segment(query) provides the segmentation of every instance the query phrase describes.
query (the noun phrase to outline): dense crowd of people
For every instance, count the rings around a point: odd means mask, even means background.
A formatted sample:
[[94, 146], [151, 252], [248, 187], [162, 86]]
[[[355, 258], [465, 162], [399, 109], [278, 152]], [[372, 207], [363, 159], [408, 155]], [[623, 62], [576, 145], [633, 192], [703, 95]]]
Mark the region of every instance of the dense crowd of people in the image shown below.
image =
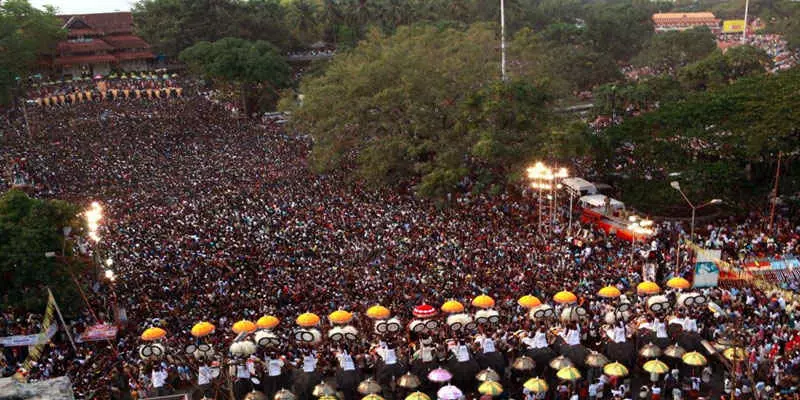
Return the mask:
[[[68, 319], [68, 328], [76, 336], [89, 326], [124, 315], [118, 337], [109, 342], [81, 343], [75, 352], [63, 333], [58, 333], [34, 367], [22, 373], [34, 381], [68, 374], [78, 398], [128, 398], [187, 391], [197, 398], [241, 398], [253, 388], [271, 397], [283, 387], [305, 400], [323, 379], [331, 383], [346, 400], [358, 398], [357, 385], [372, 376], [386, 399], [403, 398], [408, 392], [395, 381], [408, 371], [423, 380], [419, 389], [435, 397], [441, 385], [425, 378], [436, 366], [448, 369], [465, 398], [478, 398], [476, 373], [490, 367], [497, 372], [506, 397], [521, 399], [726, 398], [799, 399], [800, 337], [796, 320], [797, 286], [712, 287], [697, 291], [718, 306], [714, 309], [677, 303], [678, 291], [663, 286], [669, 276], [693, 277], [691, 247], [676, 244], [687, 226], [665, 223], [657, 225], [653, 236], [635, 245], [578, 221], [567, 227], [568, 211], [563, 203], [548, 226], [540, 228], [533, 192], [509, 193], [491, 197], [471, 194], [468, 187], [442, 206], [397, 189], [369, 189], [339, 173], [316, 175], [309, 170], [307, 158], [312, 139], [286, 130], [268, 118], [253, 123], [232, 117], [227, 109], [196, 93], [178, 99], [94, 102], [72, 107], [30, 110], [33, 132], [28, 136], [21, 115], [0, 123], [0, 161], [16, 160], [38, 196], [70, 200], [85, 205], [98, 200], [105, 210], [97, 244], [79, 241], [78, 249], [113, 260], [114, 282], [83, 276], [90, 290], [82, 313]], [[753, 218], [723, 220], [697, 228], [698, 243], [722, 249], [722, 258], [731, 262], [759, 256], [786, 256], [800, 253], [798, 222], [778, 218], [777, 229], [768, 232]], [[424, 303], [438, 307], [451, 298], [466, 304], [483, 292], [495, 299], [500, 321], [457, 332], [445, 326], [421, 333], [407, 331], [414, 307]], [[306, 311], [325, 316], [337, 309], [353, 311], [359, 339], [333, 343], [324, 336], [329, 323], [322, 321], [322, 344], [303, 343], [294, 338], [295, 318]], [[251, 356], [235, 357], [227, 351], [237, 335], [230, 330], [236, 320], [255, 320], [266, 313], [280, 318], [278, 345], [260, 346]], [[662, 355], [670, 370], [660, 375], [644, 373], [638, 351], [649, 342], [705, 353], [709, 365], [694, 368]], [[575, 292], [585, 313], [567, 311], [566, 318], [531, 318], [516, 300], [527, 293], [553, 305], [558, 316], [571, 307], [552, 303], [553, 295], [562, 290]], [[656, 313], [636, 291], [644, 263], [657, 265], [657, 281], [666, 292], [671, 307]], [[0, 336], [39, 333], [42, 316], [7, 309], [0, 319]], [[166, 330], [167, 357], [147, 360], [140, 353], [142, 330], [156, 326]], [[364, 310], [381, 303], [404, 323], [399, 333], [377, 334]], [[596, 350], [629, 367], [629, 377], [610, 377], [585, 364], [587, 350]], [[575, 380], [560, 380], [547, 362], [560, 353], [571, 359], [584, 376]], [[24, 347], [7, 347], [0, 354], [3, 376], [17, 372], [28, 353]], [[745, 348], [745, 360], [731, 360], [709, 352], [700, 340]], [[631, 310], [619, 313], [623, 300], [599, 297], [598, 289], [611, 285], [623, 292]], [[188, 332], [199, 320], [213, 323], [217, 331], [199, 341]], [[522, 386], [534, 375], [545, 377], [551, 388], [541, 395]], [[197, 358], [184, 352], [186, 345], [210, 343], [216, 354]], [[534, 370], [511, 368], [523, 354], [535, 360]], [[14, 184], [4, 175], [0, 187]]]

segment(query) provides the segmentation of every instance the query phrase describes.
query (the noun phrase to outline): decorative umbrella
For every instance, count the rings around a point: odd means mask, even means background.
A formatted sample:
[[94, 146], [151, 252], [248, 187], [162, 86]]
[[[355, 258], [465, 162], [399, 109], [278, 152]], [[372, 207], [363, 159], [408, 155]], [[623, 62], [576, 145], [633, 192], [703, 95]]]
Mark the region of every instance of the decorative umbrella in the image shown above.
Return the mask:
[[383, 306], [379, 305], [374, 305], [367, 309], [366, 314], [369, 318], [376, 319], [386, 319], [390, 317], [391, 313], [389, 309]]
[[241, 320], [233, 324], [232, 331], [237, 334], [246, 333], [250, 333], [254, 332], [257, 328], [256, 324], [248, 320]]
[[421, 383], [419, 378], [415, 375], [408, 372], [397, 379], [397, 385], [403, 388], [410, 389], [415, 389], [420, 386]]
[[429, 318], [434, 316], [437, 314], [437, 310], [433, 307], [427, 304], [423, 303], [415, 307], [412, 311], [413, 315], [418, 318]]
[[448, 371], [444, 369], [440, 368], [436, 368], [428, 373], [427, 377], [430, 381], [439, 383], [446, 382], [452, 379], [452, 374]]
[[98, 80], [103, 79], [103, 76], [100, 74], [96, 74], [94, 77], [94, 79]]
[[338, 310], [329, 314], [328, 318], [331, 323], [336, 324], [346, 324], [350, 322], [353, 318], [353, 314], [344, 310]]
[[701, 354], [695, 351], [684, 354], [682, 357], [681, 357], [684, 363], [691, 366], [703, 366], [707, 364], [707, 359]]
[[531, 309], [537, 306], [542, 304], [541, 300], [538, 298], [534, 296], [530, 295], [527, 295], [520, 297], [517, 302], [522, 307], [527, 309]]
[[530, 370], [534, 368], [535, 363], [533, 359], [527, 356], [522, 356], [515, 359], [512, 363], [511, 368], [522, 371]]
[[723, 353], [724, 357], [732, 361], [741, 361], [747, 359], [747, 353], [743, 348], [739, 347], [732, 347], [724, 350]]
[[728, 339], [724, 338], [721, 338], [714, 343], [713, 346], [717, 351], [724, 352], [724, 350], [728, 349], [728, 348], [732, 347], [733, 343]]
[[548, 386], [545, 380], [538, 377], [534, 377], [526, 381], [523, 386], [530, 391], [534, 393], [543, 393], [548, 390]]
[[661, 289], [655, 282], [649, 281], [643, 281], [637, 285], [637, 293], [640, 295], [650, 295], [654, 294], [659, 293]]
[[563, 304], [571, 304], [577, 302], [577, 296], [573, 293], [569, 291], [560, 291], [554, 295], [553, 299], [556, 303]]
[[367, 395], [372, 394], [378, 393], [382, 390], [380, 385], [371, 377], [361, 382], [356, 389], [359, 393]]
[[441, 307], [442, 312], [450, 314], [463, 312], [465, 308], [464, 308], [463, 304], [455, 300], [449, 300], [444, 303]]
[[651, 373], [662, 374], [669, 372], [669, 367], [663, 362], [659, 360], [655, 359], [646, 362], [643, 366], [644, 370]]
[[362, 400], [384, 400], [384, 398], [376, 394], [370, 394], [362, 398]]
[[648, 343], [648, 344], [642, 347], [639, 352], [639, 356], [646, 358], [655, 358], [661, 356], [661, 349], [656, 345], [652, 343]]
[[593, 350], [586, 358], [585, 362], [588, 366], [596, 368], [601, 368], [610, 362], [607, 357], [600, 353]]
[[681, 358], [686, 352], [682, 347], [676, 344], [667, 347], [664, 351], [664, 355], [668, 357], [675, 358]]
[[557, 377], [563, 380], [574, 381], [581, 378], [581, 375], [578, 369], [572, 366], [571, 366], [560, 369], [557, 373]]
[[157, 327], [152, 327], [145, 330], [141, 335], [141, 339], [145, 341], [153, 341], [161, 339], [166, 336], [166, 332], [164, 329]]
[[560, 370], [574, 365], [572, 361], [569, 359], [563, 356], [558, 356], [550, 361], [549, 364], [550, 367], [556, 370]]
[[620, 290], [617, 288], [613, 286], [608, 286], [601, 288], [598, 292], [598, 296], [605, 298], [617, 298], [622, 295], [621, 294]]
[[317, 399], [320, 400], [340, 400], [334, 395], [327, 395], [323, 396], [321, 396]]
[[457, 400], [464, 396], [462, 392], [458, 387], [452, 385], [447, 385], [440, 388], [437, 392], [437, 398], [441, 400]]
[[478, 392], [484, 395], [489, 395], [493, 397], [497, 397], [503, 392], [503, 388], [501, 384], [495, 381], [486, 381], [479, 385]]
[[191, 332], [192, 336], [197, 337], [201, 337], [206, 336], [214, 332], [215, 326], [210, 323], [205, 321], [201, 321], [196, 324], [191, 328]]
[[[250, 392], [244, 397], [244, 400], [268, 400], [267, 396], [262, 392], [254, 390]], [[322, 400], [321, 397], [320, 400]]]
[[493, 307], [495, 305], [495, 301], [491, 297], [484, 294], [481, 294], [473, 299], [471, 304], [475, 307], [485, 309]]
[[318, 384], [313, 388], [312, 395], [316, 397], [329, 396], [336, 396], [336, 390], [324, 381]]
[[296, 321], [297, 325], [302, 327], [307, 328], [315, 326], [320, 322], [320, 317], [313, 313], [303, 313], [297, 317]]
[[285, 389], [282, 389], [276, 393], [273, 398], [273, 400], [295, 400], [296, 396], [291, 392]]
[[629, 372], [627, 368], [622, 364], [618, 362], [614, 362], [606, 365], [603, 368], [603, 372], [607, 375], [611, 376], [622, 377], [627, 376]]
[[405, 397], [405, 400], [431, 400], [429, 396], [426, 394], [422, 392], [417, 391], [412, 393]]
[[685, 278], [679, 277], [673, 277], [667, 281], [666, 285], [671, 288], [678, 289], [688, 289], [691, 287], [691, 283], [687, 280]]
[[499, 381], [500, 377], [498, 373], [490, 368], [482, 370], [476, 375], [476, 379], [481, 382], [490, 381]]
[[270, 315], [265, 315], [258, 319], [256, 323], [257, 327], [261, 329], [273, 329], [278, 325], [280, 321], [277, 317]]

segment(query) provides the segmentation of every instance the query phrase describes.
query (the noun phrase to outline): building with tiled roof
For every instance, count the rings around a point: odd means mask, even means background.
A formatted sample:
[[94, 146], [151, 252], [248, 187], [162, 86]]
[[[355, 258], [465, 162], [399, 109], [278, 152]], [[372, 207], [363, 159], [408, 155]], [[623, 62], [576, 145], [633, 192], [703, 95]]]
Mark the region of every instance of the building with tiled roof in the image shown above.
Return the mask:
[[155, 58], [148, 43], [133, 33], [133, 18], [130, 12], [107, 13], [76, 15], [64, 15], [60, 16], [67, 31], [67, 39], [58, 44], [50, 64], [54, 71], [66, 76], [89, 76], [109, 74], [113, 70], [126, 71], [140, 71], [149, 69], [149, 63]]
[[659, 13], [653, 14], [652, 19], [654, 26], [656, 32], [660, 32], [678, 30], [685, 30], [705, 26], [715, 33], [720, 31], [720, 19], [716, 18], [712, 12], [688, 12], [686, 13]]

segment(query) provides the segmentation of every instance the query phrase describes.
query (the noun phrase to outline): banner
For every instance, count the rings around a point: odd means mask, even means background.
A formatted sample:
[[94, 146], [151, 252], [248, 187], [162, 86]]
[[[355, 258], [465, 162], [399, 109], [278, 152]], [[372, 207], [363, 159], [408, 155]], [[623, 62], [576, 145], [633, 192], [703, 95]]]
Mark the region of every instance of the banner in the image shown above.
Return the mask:
[[21, 368], [14, 376], [15, 379], [20, 382], [27, 382], [27, 371], [29, 371], [32, 363], [38, 361], [45, 346], [49, 339], [47, 335], [49, 328], [53, 325], [55, 306], [55, 300], [52, 293], [48, 288], [48, 303], [43, 317], [42, 324], [43, 327], [48, 327], [48, 330], [41, 331], [38, 336], [37, 343], [31, 347], [30, 347], [28, 356], [23, 363]]
[[723, 33], [743, 33], [745, 23], [744, 20], [725, 20], [723, 23], [723, 30], [722, 28]]
[[83, 342], [98, 341], [114, 339], [118, 332], [117, 326], [109, 324], [99, 324], [88, 327], [78, 338], [77, 342], [81, 343]]
[[48, 329], [47, 329], [45, 337], [40, 337], [42, 334], [20, 335], [5, 337], [0, 337], [0, 345], [6, 347], [14, 347], [31, 346], [39, 344], [46, 344], [55, 334], [57, 330], [57, 325], [52, 323]]
[[696, 254], [695, 270], [693, 282], [693, 287], [697, 288], [706, 287], [716, 287], [718, 284], [720, 271], [715, 261], [719, 259], [721, 255], [721, 251], [698, 248], [696, 250]]

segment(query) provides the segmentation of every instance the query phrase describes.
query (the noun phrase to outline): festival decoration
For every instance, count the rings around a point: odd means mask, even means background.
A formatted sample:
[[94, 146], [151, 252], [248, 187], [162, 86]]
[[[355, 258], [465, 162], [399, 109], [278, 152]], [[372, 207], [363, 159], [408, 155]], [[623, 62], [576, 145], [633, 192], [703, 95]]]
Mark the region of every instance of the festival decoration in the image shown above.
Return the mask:
[[541, 300], [534, 296], [530, 295], [526, 295], [519, 298], [517, 302], [520, 306], [527, 309], [531, 309], [542, 304]]
[[437, 398], [440, 400], [457, 400], [463, 397], [463, 392], [457, 387], [449, 384], [444, 386], [437, 391]]
[[495, 305], [495, 301], [489, 295], [481, 294], [473, 299], [471, 304], [475, 307], [485, 309], [491, 308]]
[[669, 368], [668, 365], [661, 361], [656, 359], [645, 362], [644, 366], [643, 364], [643, 369], [648, 372], [658, 374], [663, 374], [669, 372]]
[[357, 391], [362, 394], [368, 395], [373, 394], [380, 393], [382, 389], [380, 385], [371, 377], [358, 384]]
[[570, 366], [565, 368], [561, 369], [556, 373], [557, 377], [563, 380], [570, 381], [574, 381], [580, 379], [581, 375], [578, 369], [572, 366]]
[[512, 363], [511, 368], [517, 370], [521, 371], [525, 371], [532, 370], [535, 364], [533, 359], [527, 356], [522, 356], [515, 359]]
[[691, 351], [693, 352], [686, 353], [681, 357], [684, 363], [691, 366], [703, 366], [707, 364], [707, 360], [705, 356], [695, 351]]
[[569, 291], [560, 291], [554, 295], [553, 299], [556, 303], [563, 304], [571, 304], [577, 302], [577, 296], [573, 293]]
[[543, 393], [547, 392], [548, 388], [547, 382], [545, 380], [538, 377], [533, 377], [535, 378], [528, 379], [523, 385], [526, 389], [534, 393]]
[[648, 343], [639, 350], [639, 355], [644, 358], [655, 358], [660, 356], [662, 352], [660, 348], [656, 345], [652, 343]]
[[230, 347], [230, 353], [235, 356], [242, 357], [247, 357], [255, 353], [256, 349], [256, 344], [248, 340], [244, 340], [242, 341], [234, 342]]
[[564, 368], [569, 367], [574, 365], [572, 361], [569, 359], [563, 356], [558, 356], [550, 361], [549, 364], [550, 367], [556, 370], [560, 370]]
[[431, 400], [429, 396], [426, 394], [422, 392], [417, 391], [412, 393], [405, 397], [405, 400]]
[[682, 358], [682, 357], [686, 352], [682, 347], [676, 344], [667, 347], [664, 351], [664, 355], [668, 357], [675, 358]]
[[637, 293], [640, 295], [650, 295], [659, 293], [661, 289], [655, 282], [649, 281], [643, 281], [637, 285]]
[[628, 369], [622, 364], [618, 362], [614, 362], [606, 365], [603, 367], [603, 371], [606, 375], [610, 376], [621, 377], [627, 376], [629, 373]]
[[449, 300], [444, 303], [440, 308], [442, 312], [450, 314], [460, 313], [464, 311], [464, 305], [459, 302], [455, 300]]
[[415, 375], [409, 372], [407, 372], [397, 379], [397, 386], [408, 389], [415, 389], [420, 386], [421, 383], [419, 378]]
[[336, 390], [327, 383], [323, 381], [319, 384], [315, 385], [312, 391], [312, 395], [315, 397], [330, 396], [336, 396]]
[[742, 361], [747, 358], [747, 354], [744, 348], [740, 347], [732, 347], [724, 350], [723, 353], [724, 357], [732, 361]]
[[618, 298], [621, 294], [620, 290], [617, 288], [613, 286], [608, 286], [601, 288], [598, 292], [598, 296], [605, 298]]
[[157, 327], [152, 327], [145, 330], [141, 335], [141, 339], [145, 341], [153, 341], [162, 339], [166, 336], [166, 332], [164, 329]]
[[491, 324], [495, 324], [500, 321], [499, 314], [496, 310], [490, 309], [483, 309], [475, 312], [475, 321], [480, 324], [484, 324], [488, 323]]
[[209, 335], [215, 331], [215, 326], [210, 323], [205, 321], [201, 321], [194, 325], [191, 329], [191, 335], [195, 337], [203, 337]]
[[248, 320], [241, 320], [233, 324], [232, 331], [238, 334], [247, 333], [251, 333], [255, 331], [257, 327], [254, 323]]
[[586, 356], [585, 363], [589, 366], [595, 368], [601, 368], [608, 364], [609, 362], [608, 358], [604, 355], [596, 351], [592, 351]]
[[255, 333], [255, 341], [258, 345], [263, 347], [272, 346], [278, 346], [280, 343], [278, 336], [273, 332], [269, 330], [261, 330]]
[[689, 281], [682, 277], [673, 277], [667, 281], [666, 285], [671, 288], [678, 289], [688, 289], [691, 287], [691, 283]]
[[258, 319], [256, 322], [257, 327], [261, 329], [274, 329], [278, 325], [280, 321], [277, 317], [270, 315], [265, 315]]
[[435, 308], [427, 304], [423, 303], [413, 308], [412, 313], [415, 317], [424, 319], [434, 317], [437, 313]]
[[436, 368], [428, 373], [427, 377], [429, 381], [440, 383], [446, 382], [452, 379], [452, 374], [448, 371], [444, 369], [440, 368]]
[[352, 321], [353, 317], [352, 313], [342, 310], [338, 310], [329, 314], [328, 317], [329, 321], [334, 324], [346, 324]]
[[367, 309], [366, 314], [368, 318], [375, 319], [386, 319], [390, 317], [391, 313], [389, 309], [380, 305], [374, 305]]
[[309, 328], [315, 326], [320, 322], [320, 317], [313, 313], [303, 313], [297, 317], [296, 321], [297, 325], [305, 328]]
[[500, 377], [498, 373], [490, 368], [482, 370], [476, 375], [476, 379], [481, 382], [490, 381], [499, 381]]
[[495, 381], [487, 381], [479, 384], [478, 392], [483, 395], [489, 395], [493, 397], [497, 397], [503, 392], [503, 388], [501, 384]]

